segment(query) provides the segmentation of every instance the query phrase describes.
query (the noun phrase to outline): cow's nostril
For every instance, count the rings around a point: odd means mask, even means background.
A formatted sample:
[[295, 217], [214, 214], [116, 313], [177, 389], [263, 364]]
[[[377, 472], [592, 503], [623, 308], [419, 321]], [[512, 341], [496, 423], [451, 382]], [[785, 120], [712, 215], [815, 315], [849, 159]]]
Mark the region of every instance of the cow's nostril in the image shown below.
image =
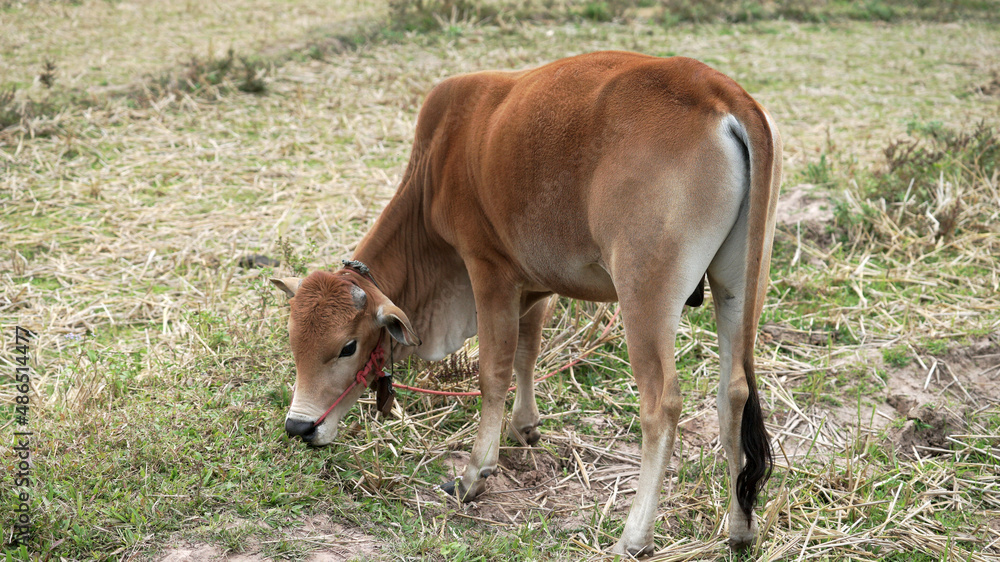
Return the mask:
[[312, 422], [290, 419], [286, 419], [285, 428], [287, 434], [291, 437], [301, 436], [304, 441], [310, 441], [315, 434], [315, 428]]

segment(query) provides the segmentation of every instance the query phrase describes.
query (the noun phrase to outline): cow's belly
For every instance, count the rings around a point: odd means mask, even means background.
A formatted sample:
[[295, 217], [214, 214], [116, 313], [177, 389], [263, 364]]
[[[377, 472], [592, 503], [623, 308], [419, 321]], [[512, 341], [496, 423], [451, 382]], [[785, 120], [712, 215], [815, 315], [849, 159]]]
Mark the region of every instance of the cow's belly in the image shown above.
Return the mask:
[[614, 285], [610, 276], [604, 268], [598, 263], [592, 263], [587, 266], [573, 270], [573, 276], [567, 279], [557, 278], [550, 283], [552, 291], [564, 296], [582, 300], [604, 302], [610, 302], [618, 300]]
[[578, 256], [558, 251], [560, 245], [554, 244], [544, 251], [538, 251], [522, 254], [522, 266], [530, 278], [531, 290], [553, 292], [563, 296], [583, 300], [605, 302], [617, 301], [617, 294], [611, 277], [597, 256]]

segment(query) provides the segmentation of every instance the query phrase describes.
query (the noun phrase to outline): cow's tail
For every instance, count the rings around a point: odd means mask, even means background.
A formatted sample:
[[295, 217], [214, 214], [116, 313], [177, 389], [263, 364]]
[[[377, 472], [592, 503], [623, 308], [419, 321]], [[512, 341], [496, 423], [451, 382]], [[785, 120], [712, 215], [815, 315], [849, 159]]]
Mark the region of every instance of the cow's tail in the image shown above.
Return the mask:
[[746, 269], [746, 287], [742, 325], [742, 365], [748, 388], [748, 397], [743, 409], [740, 436], [745, 462], [736, 482], [736, 498], [749, 521], [759, 493], [770, 476], [773, 466], [773, 454], [762, 411], [755, 377], [753, 352], [758, 324], [768, 286], [770, 258], [774, 229], [774, 219], [781, 174], [781, 140], [766, 111], [753, 101], [749, 101], [735, 116], [744, 129], [737, 135], [746, 144], [749, 161], [750, 189], [749, 194]]

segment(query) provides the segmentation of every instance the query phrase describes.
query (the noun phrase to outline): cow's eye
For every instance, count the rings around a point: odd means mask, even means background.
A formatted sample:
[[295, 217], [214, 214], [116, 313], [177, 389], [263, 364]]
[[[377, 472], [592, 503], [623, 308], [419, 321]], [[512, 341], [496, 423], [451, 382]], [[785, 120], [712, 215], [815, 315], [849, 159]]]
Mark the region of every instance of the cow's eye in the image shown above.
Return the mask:
[[342, 357], [348, 357], [353, 355], [356, 351], [357, 347], [356, 340], [352, 340], [345, 345], [342, 349], [339, 356]]

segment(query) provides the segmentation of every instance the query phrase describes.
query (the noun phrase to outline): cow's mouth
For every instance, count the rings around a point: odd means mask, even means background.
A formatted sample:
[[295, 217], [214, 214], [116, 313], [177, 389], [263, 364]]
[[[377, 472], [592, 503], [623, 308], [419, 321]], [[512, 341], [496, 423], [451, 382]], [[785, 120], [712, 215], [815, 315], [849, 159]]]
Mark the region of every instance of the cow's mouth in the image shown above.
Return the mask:
[[317, 436], [317, 427], [314, 422], [287, 418], [285, 424], [285, 429], [286, 433], [290, 438], [299, 437], [305, 442], [312, 445]]

